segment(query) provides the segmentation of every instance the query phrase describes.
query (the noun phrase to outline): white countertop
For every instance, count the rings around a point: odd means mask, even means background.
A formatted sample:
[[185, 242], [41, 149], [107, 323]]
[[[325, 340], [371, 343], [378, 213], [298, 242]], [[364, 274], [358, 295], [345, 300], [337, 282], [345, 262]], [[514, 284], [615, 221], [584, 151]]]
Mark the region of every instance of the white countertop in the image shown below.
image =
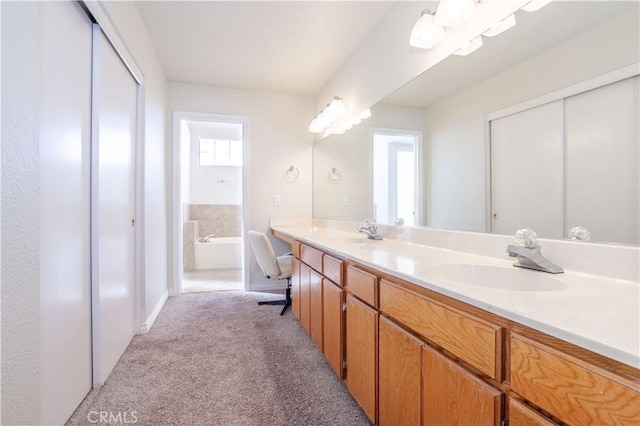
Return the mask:
[[[418, 244], [387, 239], [379, 241], [369, 240], [362, 234], [315, 226], [271, 226], [274, 230], [288, 235], [296, 239], [330, 251], [362, 264], [501, 316], [636, 368], [640, 368], [640, 286], [638, 282], [621, 280], [569, 271], [552, 276], [564, 285], [562, 289], [551, 291], [517, 291], [483, 287], [444, 280], [434, 275], [432, 267], [444, 264], [471, 264], [501, 266], [511, 268], [514, 261], [505, 254], [503, 259], [472, 254]], [[529, 279], [548, 279], [549, 274], [517, 268], [518, 273], [527, 274]]]

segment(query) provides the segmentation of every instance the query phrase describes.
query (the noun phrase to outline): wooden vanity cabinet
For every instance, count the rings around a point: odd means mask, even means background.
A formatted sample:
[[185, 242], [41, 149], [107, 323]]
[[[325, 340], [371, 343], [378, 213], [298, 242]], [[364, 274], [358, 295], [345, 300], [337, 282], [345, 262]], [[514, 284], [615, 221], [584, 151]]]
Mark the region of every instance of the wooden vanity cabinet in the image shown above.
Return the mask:
[[573, 424], [603, 424], [636, 425], [640, 424], [640, 385], [636, 377], [635, 381], [627, 380], [542, 343], [511, 332], [510, 345], [510, 370], [511, 390], [527, 401], [549, 413], [564, 423]]
[[300, 322], [301, 318], [301, 305], [300, 282], [300, 269], [301, 263], [298, 258], [294, 257], [292, 260], [292, 266], [291, 289], [291, 299], [292, 303], [291, 308], [294, 315]]
[[346, 357], [347, 365], [345, 381], [348, 389], [370, 419], [375, 423], [377, 422], [378, 380], [378, 319], [379, 315], [377, 310], [379, 277], [354, 265], [349, 265], [347, 269], [346, 288], [347, 292], [346, 317]]
[[[373, 423], [383, 425], [500, 425], [507, 419], [509, 426], [548, 426], [560, 424], [587, 425], [640, 425], [640, 374], [638, 370], [501, 317], [383, 273], [342, 260], [307, 245], [298, 243], [293, 252], [299, 253], [293, 264], [292, 286], [293, 312], [324, 354], [329, 363]], [[343, 364], [346, 357], [346, 372]]]
[[336, 374], [342, 379], [344, 378], [343, 362], [345, 358], [345, 314], [343, 308], [345, 301], [345, 291], [342, 287], [345, 273], [345, 262], [322, 251], [303, 243], [295, 242], [297, 256], [293, 259], [292, 278], [292, 310], [316, 345], [322, 352]]
[[325, 358], [336, 374], [340, 379], [344, 379], [344, 371], [343, 362], [345, 359], [345, 313], [342, 306], [345, 302], [345, 291], [327, 279], [323, 279], [323, 284], [323, 351]]
[[461, 366], [425, 344], [422, 348], [422, 378], [423, 382], [422, 401], [422, 425], [450, 425], [501, 426], [504, 394], [500, 389], [495, 388], [469, 372]]
[[559, 425], [538, 412], [530, 408], [523, 403], [515, 399], [511, 398], [509, 400], [509, 426], [556, 426]]
[[422, 347], [424, 343], [405, 331], [387, 318], [379, 317], [378, 381], [379, 397], [378, 401], [379, 409], [378, 422], [381, 426], [390, 425], [404, 425], [408, 426], [421, 424]]
[[378, 337], [378, 312], [374, 309], [348, 293], [346, 297], [347, 304], [346, 323], [346, 358], [347, 362], [346, 385], [352, 395], [372, 422], [376, 423], [377, 403], [377, 382], [378, 370], [377, 359]]

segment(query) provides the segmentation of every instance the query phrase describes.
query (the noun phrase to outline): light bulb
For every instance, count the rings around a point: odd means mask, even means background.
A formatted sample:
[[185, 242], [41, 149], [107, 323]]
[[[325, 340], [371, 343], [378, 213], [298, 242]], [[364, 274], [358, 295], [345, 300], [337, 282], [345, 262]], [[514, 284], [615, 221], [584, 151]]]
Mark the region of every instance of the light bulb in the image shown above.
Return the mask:
[[435, 15], [435, 23], [441, 26], [453, 28], [457, 28], [469, 20], [472, 16], [475, 10], [476, 4], [476, 0], [441, 0]]
[[443, 41], [445, 37], [444, 29], [435, 23], [434, 16], [429, 13], [429, 11], [424, 11], [422, 16], [417, 21], [412, 30], [410, 38], [410, 46], [426, 49], [429, 49]]

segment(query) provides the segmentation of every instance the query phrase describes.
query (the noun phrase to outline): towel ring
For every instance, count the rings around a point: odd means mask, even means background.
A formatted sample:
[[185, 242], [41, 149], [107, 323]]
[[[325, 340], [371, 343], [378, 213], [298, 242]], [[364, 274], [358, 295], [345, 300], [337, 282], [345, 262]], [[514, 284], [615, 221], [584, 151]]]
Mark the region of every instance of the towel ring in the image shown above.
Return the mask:
[[338, 183], [341, 179], [341, 173], [339, 169], [335, 167], [332, 167], [329, 172], [328, 177], [329, 181], [333, 183]]
[[298, 179], [299, 175], [299, 169], [293, 165], [292, 165], [286, 170], [285, 175], [285, 180], [290, 183], [294, 182]]

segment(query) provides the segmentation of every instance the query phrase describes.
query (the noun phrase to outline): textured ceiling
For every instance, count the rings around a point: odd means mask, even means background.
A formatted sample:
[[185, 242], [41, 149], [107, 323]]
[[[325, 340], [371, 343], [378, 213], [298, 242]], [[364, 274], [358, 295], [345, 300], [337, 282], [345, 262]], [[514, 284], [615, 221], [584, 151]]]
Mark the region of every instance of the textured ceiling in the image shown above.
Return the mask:
[[169, 81], [186, 82], [233, 88], [311, 95], [316, 94], [391, 7], [393, 2], [373, 1], [161, 1], [144, 1], [136, 3]]

